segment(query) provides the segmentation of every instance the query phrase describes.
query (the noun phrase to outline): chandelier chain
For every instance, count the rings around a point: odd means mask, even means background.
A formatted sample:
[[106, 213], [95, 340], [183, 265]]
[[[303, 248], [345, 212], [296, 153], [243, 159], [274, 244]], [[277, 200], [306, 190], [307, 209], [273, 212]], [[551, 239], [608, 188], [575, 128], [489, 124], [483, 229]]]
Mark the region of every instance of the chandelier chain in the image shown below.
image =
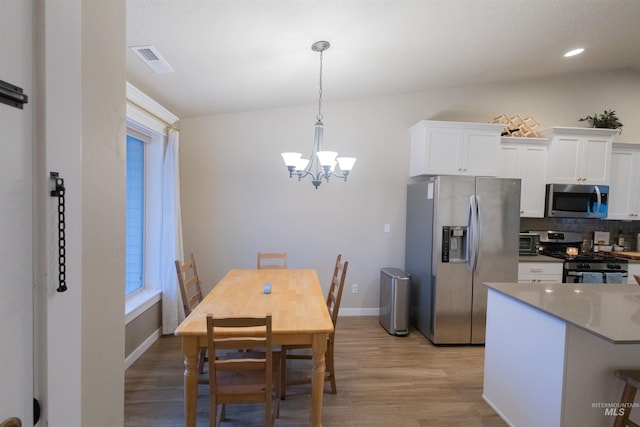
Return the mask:
[[320, 51], [320, 62], [319, 83], [319, 90], [318, 111], [317, 120], [322, 121], [323, 116], [322, 113], [322, 101], [323, 89], [322, 82], [323, 60], [323, 51]]

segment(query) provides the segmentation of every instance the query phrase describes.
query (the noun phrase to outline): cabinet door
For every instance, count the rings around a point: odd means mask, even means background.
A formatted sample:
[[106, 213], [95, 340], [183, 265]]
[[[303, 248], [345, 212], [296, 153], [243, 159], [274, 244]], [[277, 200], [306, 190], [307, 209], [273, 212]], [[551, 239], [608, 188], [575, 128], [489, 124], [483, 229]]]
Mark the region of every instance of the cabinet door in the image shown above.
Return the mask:
[[639, 219], [640, 211], [640, 150], [622, 149], [614, 149], [611, 156], [610, 179], [609, 209], [607, 219], [635, 220]]
[[610, 143], [610, 139], [594, 137], [585, 137], [580, 141], [579, 148], [579, 152], [581, 159], [579, 172], [579, 176], [584, 184], [596, 184], [607, 185], [609, 182], [609, 169]]
[[536, 217], [540, 218], [544, 217], [545, 195], [545, 178], [547, 163], [547, 146], [531, 146], [527, 145], [522, 148], [521, 163], [519, 167], [521, 174], [521, 217]]
[[465, 130], [463, 134], [463, 142], [461, 168], [460, 173], [477, 176], [498, 176], [498, 161], [500, 154], [499, 136], [494, 132], [487, 132], [479, 130]]
[[551, 143], [551, 152], [552, 164], [550, 174], [549, 182], [555, 183], [574, 184], [579, 183], [579, 163], [580, 165], [579, 148], [580, 138], [576, 137], [555, 137]]
[[502, 144], [501, 146], [499, 168], [498, 176], [504, 178], [522, 178], [521, 173], [519, 168], [520, 164], [520, 146], [513, 144]]
[[517, 178], [521, 179], [521, 190], [520, 213], [520, 217], [544, 217], [545, 189], [545, 183], [547, 159], [547, 145], [541, 145], [502, 143], [501, 146], [499, 168], [499, 172], [498, 176], [505, 178]]
[[462, 130], [451, 128], [423, 127], [414, 130], [411, 136], [411, 147], [410, 176], [429, 175], [435, 175], [442, 174], [446, 175], [459, 174], [462, 143]]
[[607, 219], [629, 219], [630, 212], [632, 214], [631, 203], [631, 190], [632, 184], [631, 180], [633, 160], [633, 153], [628, 151], [613, 151], [611, 159], [610, 188], [609, 199], [609, 205]]
[[461, 167], [460, 162], [462, 146], [462, 131], [455, 129], [437, 128], [427, 129], [426, 137], [427, 139], [427, 168], [430, 174], [457, 174], [461, 172]]
[[549, 176], [549, 182], [557, 183], [607, 185], [609, 181], [609, 167], [611, 144], [611, 138], [595, 136], [572, 136], [568, 135], [554, 137], [551, 147], [552, 164]]

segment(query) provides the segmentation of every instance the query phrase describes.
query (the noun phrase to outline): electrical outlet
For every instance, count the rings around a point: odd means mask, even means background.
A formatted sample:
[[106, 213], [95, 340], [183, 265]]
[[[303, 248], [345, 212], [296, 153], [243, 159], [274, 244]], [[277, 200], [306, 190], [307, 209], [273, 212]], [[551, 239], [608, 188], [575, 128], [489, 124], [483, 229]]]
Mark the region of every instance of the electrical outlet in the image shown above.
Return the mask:
[[353, 284], [352, 287], [352, 292], [353, 294], [357, 294], [359, 290], [358, 285], [359, 284]]

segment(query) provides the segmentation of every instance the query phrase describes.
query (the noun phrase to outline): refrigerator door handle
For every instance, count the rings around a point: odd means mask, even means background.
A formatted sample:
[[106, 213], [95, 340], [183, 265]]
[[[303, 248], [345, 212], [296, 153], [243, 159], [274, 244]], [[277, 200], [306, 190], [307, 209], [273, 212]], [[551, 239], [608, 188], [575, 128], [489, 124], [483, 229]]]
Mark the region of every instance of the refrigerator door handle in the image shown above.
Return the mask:
[[474, 234], [474, 239], [476, 254], [474, 262], [474, 266], [473, 271], [475, 275], [479, 263], [481, 243], [482, 236], [481, 238], [480, 221], [480, 210], [481, 212], [480, 203], [480, 199], [478, 196], [474, 196], [475, 204], [475, 211]]
[[476, 202], [475, 195], [471, 195], [469, 203], [469, 242], [468, 242], [470, 250], [467, 265], [467, 269], [472, 272], [475, 270], [475, 265], [477, 261], [477, 238], [476, 234], [477, 230], [476, 226], [477, 216], [477, 207]]
[[479, 211], [478, 200], [475, 195], [471, 195], [470, 198], [471, 220], [470, 223], [471, 232], [470, 234], [472, 239], [470, 243], [473, 251], [470, 258], [470, 269], [474, 274], [477, 268], [480, 245], [479, 226], [478, 219]]

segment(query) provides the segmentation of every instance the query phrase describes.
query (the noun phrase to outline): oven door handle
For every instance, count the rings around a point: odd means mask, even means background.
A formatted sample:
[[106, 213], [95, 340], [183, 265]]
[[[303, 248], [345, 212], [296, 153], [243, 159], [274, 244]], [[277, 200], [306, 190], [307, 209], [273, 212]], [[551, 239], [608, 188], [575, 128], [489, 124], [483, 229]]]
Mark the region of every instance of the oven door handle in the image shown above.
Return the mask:
[[[599, 273], [622, 273], [622, 277], [628, 277], [628, 272], [626, 271], [614, 270], [616, 271], [592, 271], [590, 272]], [[567, 271], [567, 276], [580, 277], [582, 277], [583, 272], [579, 271]]]

